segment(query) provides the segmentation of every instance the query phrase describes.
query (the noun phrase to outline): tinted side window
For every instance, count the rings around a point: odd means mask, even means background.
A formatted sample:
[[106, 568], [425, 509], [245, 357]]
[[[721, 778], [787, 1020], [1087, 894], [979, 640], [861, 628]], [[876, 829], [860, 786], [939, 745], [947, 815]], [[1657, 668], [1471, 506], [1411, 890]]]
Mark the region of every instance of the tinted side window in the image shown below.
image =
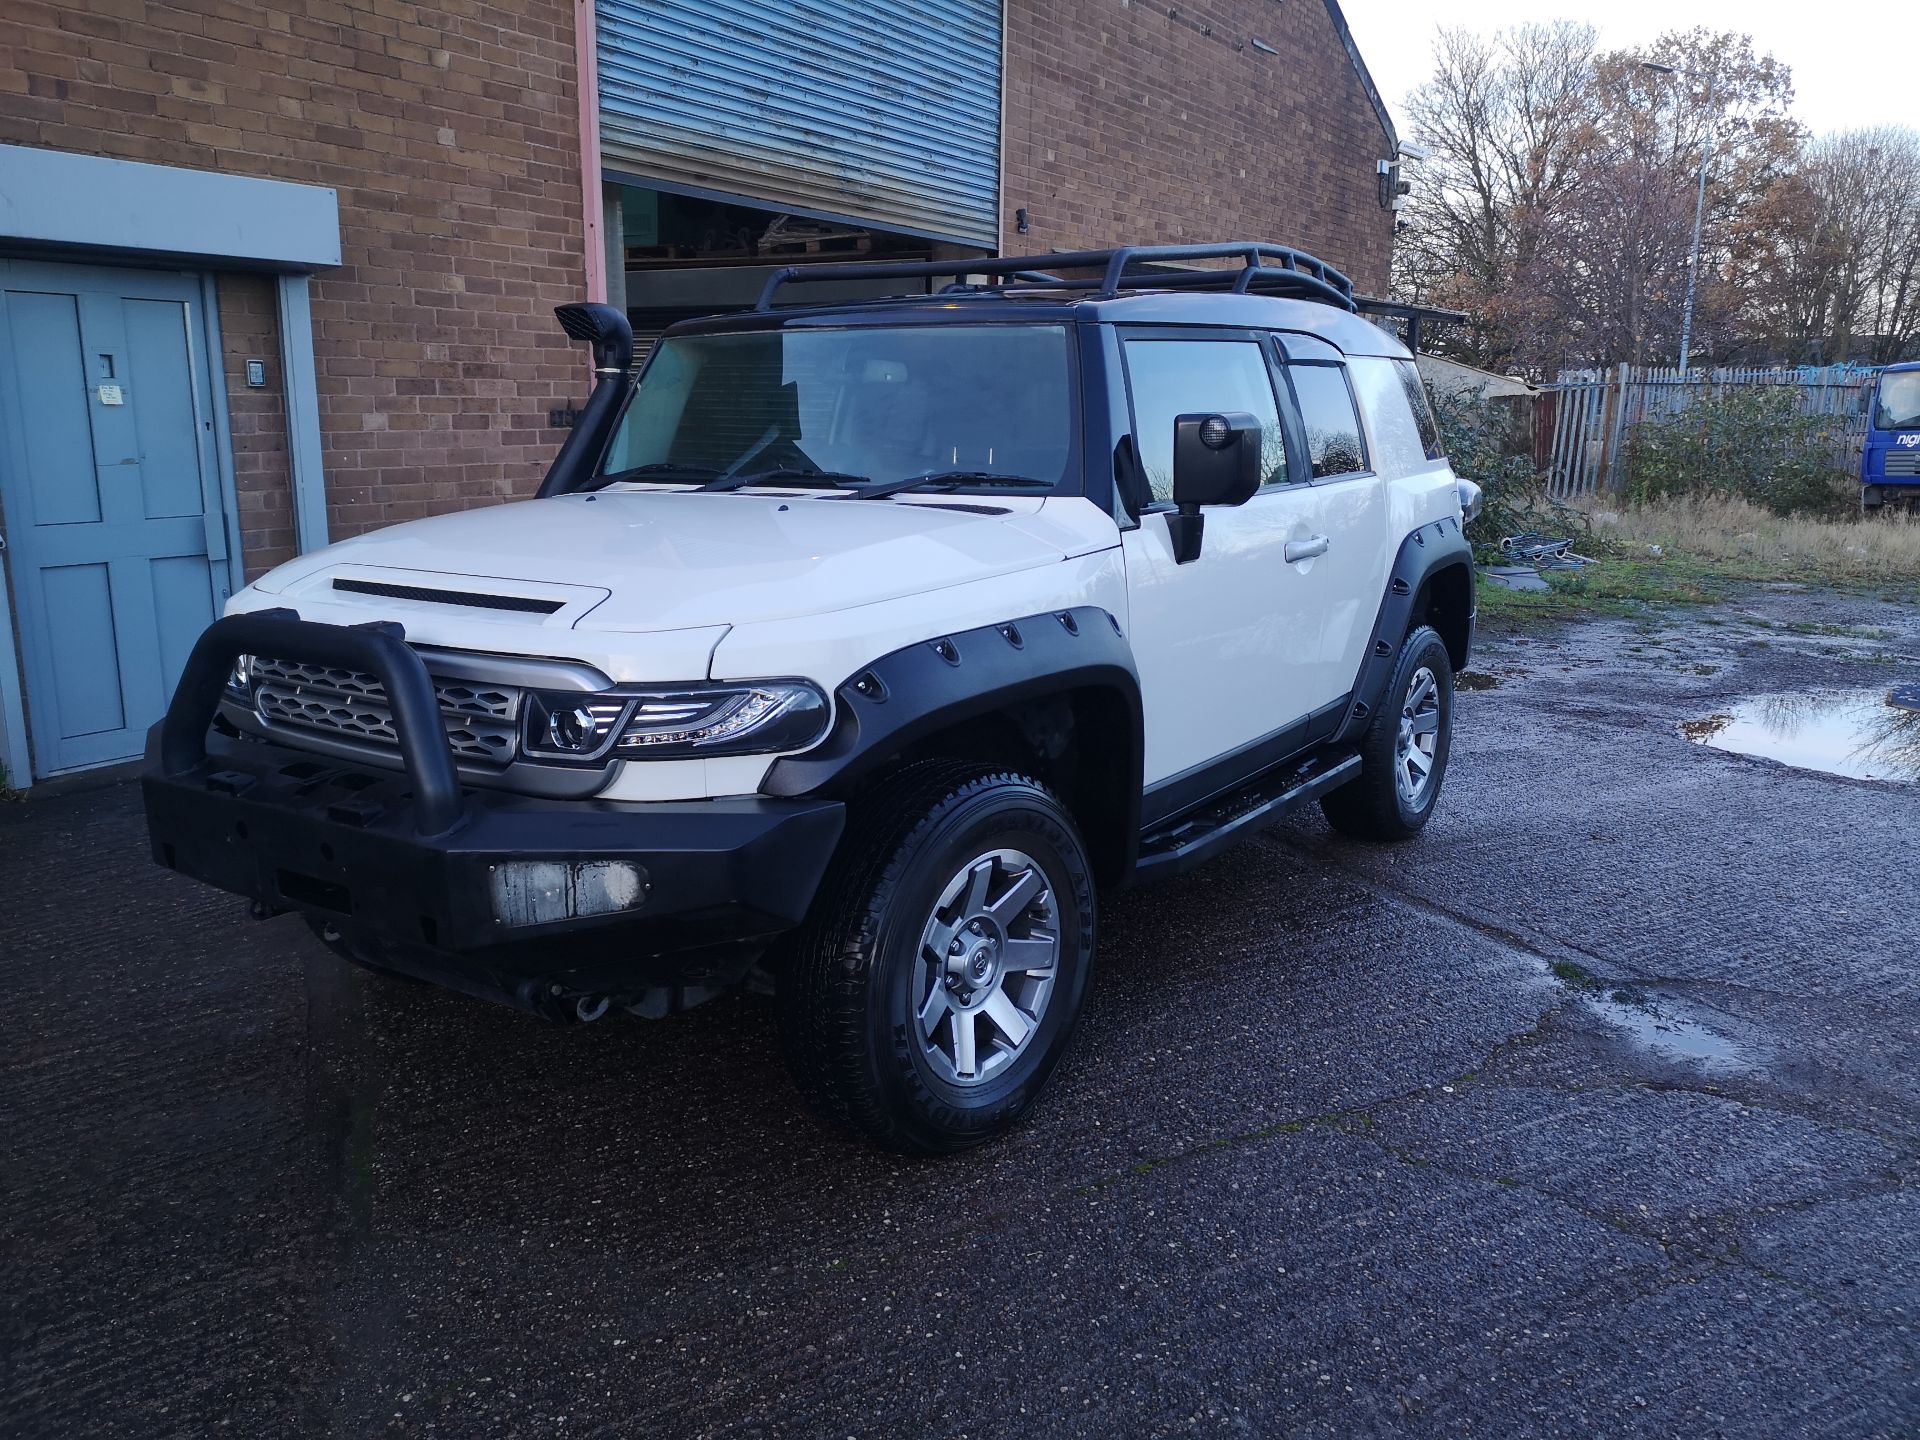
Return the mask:
[[1426, 388], [1419, 374], [1416, 363], [1410, 359], [1394, 361], [1399, 373], [1402, 386], [1415, 420], [1428, 459], [1441, 459], [1444, 454], [1439, 433]]
[[1263, 428], [1263, 473], [1268, 484], [1286, 481], [1285, 445], [1264, 349], [1252, 340], [1129, 339], [1125, 346], [1139, 458], [1156, 501], [1172, 497], [1172, 460], [1175, 418], [1182, 414], [1241, 411], [1253, 414]]
[[1394, 360], [1384, 357], [1352, 356], [1348, 363], [1355, 390], [1368, 419], [1372, 442], [1373, 469], [1390, 480], [1426, 466], [1427, 451]]
[[1364, 471], [1366, 463], [1355, 407], [1342, 366], [1294, 363], [1287, 368], [1300, 409], [1315, 479]]

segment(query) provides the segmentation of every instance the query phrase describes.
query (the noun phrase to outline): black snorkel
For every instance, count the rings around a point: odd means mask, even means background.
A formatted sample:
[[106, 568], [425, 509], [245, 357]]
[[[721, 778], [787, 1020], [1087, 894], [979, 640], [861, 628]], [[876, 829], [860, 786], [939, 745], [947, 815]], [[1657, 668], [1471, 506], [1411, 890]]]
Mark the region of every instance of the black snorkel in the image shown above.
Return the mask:
[[606, 304], [584, 303], [559, 306], [554, 311], [565, 333], [573, 340], [590, 343], [596, 384], [538, 490], [535, 498], [544, 498], [586, 488], [632, 386], [631, 368], [635, 351], [631, 326], [624, 312]]

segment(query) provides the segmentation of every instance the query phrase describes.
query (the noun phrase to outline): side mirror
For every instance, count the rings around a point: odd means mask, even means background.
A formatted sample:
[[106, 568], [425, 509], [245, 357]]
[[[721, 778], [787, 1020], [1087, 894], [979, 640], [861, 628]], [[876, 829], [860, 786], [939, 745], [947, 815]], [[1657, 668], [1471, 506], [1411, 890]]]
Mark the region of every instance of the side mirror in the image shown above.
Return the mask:
[[1176, 416], [1173, 455], [1173, 496], [1177, 512], [1167, 517], [1175, 563], [1188, 564], [1200, 555], [1204, 527], [1203, 506], [1242, 505], [1256, 493], [1263, 482], [1263, 427], [1254, 416], [1243, 411], [1214, 414], [1188, 414]]

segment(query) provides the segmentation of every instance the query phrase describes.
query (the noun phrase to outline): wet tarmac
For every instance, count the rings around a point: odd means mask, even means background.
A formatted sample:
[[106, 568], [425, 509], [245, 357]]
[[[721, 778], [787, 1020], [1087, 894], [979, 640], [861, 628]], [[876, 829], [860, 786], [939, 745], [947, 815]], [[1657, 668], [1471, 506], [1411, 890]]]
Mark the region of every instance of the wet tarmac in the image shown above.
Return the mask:
[[1687, 742], [1677, 727], [1759, 695], [1880, 690], [1920, 671], [1920, 623], [1912, 606], [1782, 592], [1643, 629], [1619, 621], [1497, 639], [1477, 653], [1441, 815], [1421, 841], [1383, 850], [1345, 842], [1305, 815], [1182, 881], [1113, 899], [1088, 1016], [1050, 1096], [1019, 1132], [957, 1162], [912, 1163], [869, 1152], [807, 1116], [776, 1061], [767, 1002], [734, 997], [668, 1022], [619, 1021], [570, 1030], [340, 966], [289, 919], [250, 925], [237, 905], [147, 865], [128, 786], [0, 808], [0, 1214], [0, 1432], [10, 1436], [626, 1436], [1771, 1435], [1911, 1436], [1920, 1431], [1920, 867], [1920, 787], [1818, 773]]

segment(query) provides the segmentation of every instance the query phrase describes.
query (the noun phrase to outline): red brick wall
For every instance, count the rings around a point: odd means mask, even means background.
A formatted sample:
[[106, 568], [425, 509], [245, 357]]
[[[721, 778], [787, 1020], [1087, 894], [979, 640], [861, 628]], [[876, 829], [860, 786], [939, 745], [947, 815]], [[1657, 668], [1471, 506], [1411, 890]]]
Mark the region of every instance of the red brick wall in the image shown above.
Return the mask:
[[[279, 354], [276, 288], [272, 277], [227, 272], [218, 279], [219, 316], [231, 440], [244, 557], [249, 581], [296, 554], [296, 545], [284, 406], [284, 386]], [[264, 361], [266, 385], [255, 389], [245, 383], [245, 364], [250, 358]]]
[[[1199, 7], [1124, 0], [1011, 0], [1008, 6], [1003, 203], [1004, 247], [1010, 254], [1138, 242], [1172, 243], [1260, 238], [1298, 245], [1342, 268], [1369, 294], [1386, 292], [1393, 220], [1379, 204], [1375, 163], [1390, 154], [1388, 140], [1321, 0], [1207, 0]], [[1015, 210], [1029, 210], [1030, 234], [1016, 233]], [[1281, 53], [1269, 56], [1251, 46], [1255, 36]]]
[[[398, 0], [283, 0], [270, 10], [240, 1], [6, 0], [0, 7], [0, 141], [329, 186], [339, 190], [344, 265], [316, 276], [313, 293], [315, 344], [332, 528], [337, 537], [437, 510], [483, 504], [531, 490], [562, 437], [545, 426], [547, 410], [579, 399], [589, 383], [583, 358], [560, 337], [550, 308], [584, 294], [571, 0], [450, 0], [442, 6]], [[270, 389], [250, 392], [229, 375], [243, 524], [263, 559], [286, 554], [292, 540], [278, 412], [280, 378], [270, 289], [251, 279], [221, 286], [228, 355], [269, 358]]]

